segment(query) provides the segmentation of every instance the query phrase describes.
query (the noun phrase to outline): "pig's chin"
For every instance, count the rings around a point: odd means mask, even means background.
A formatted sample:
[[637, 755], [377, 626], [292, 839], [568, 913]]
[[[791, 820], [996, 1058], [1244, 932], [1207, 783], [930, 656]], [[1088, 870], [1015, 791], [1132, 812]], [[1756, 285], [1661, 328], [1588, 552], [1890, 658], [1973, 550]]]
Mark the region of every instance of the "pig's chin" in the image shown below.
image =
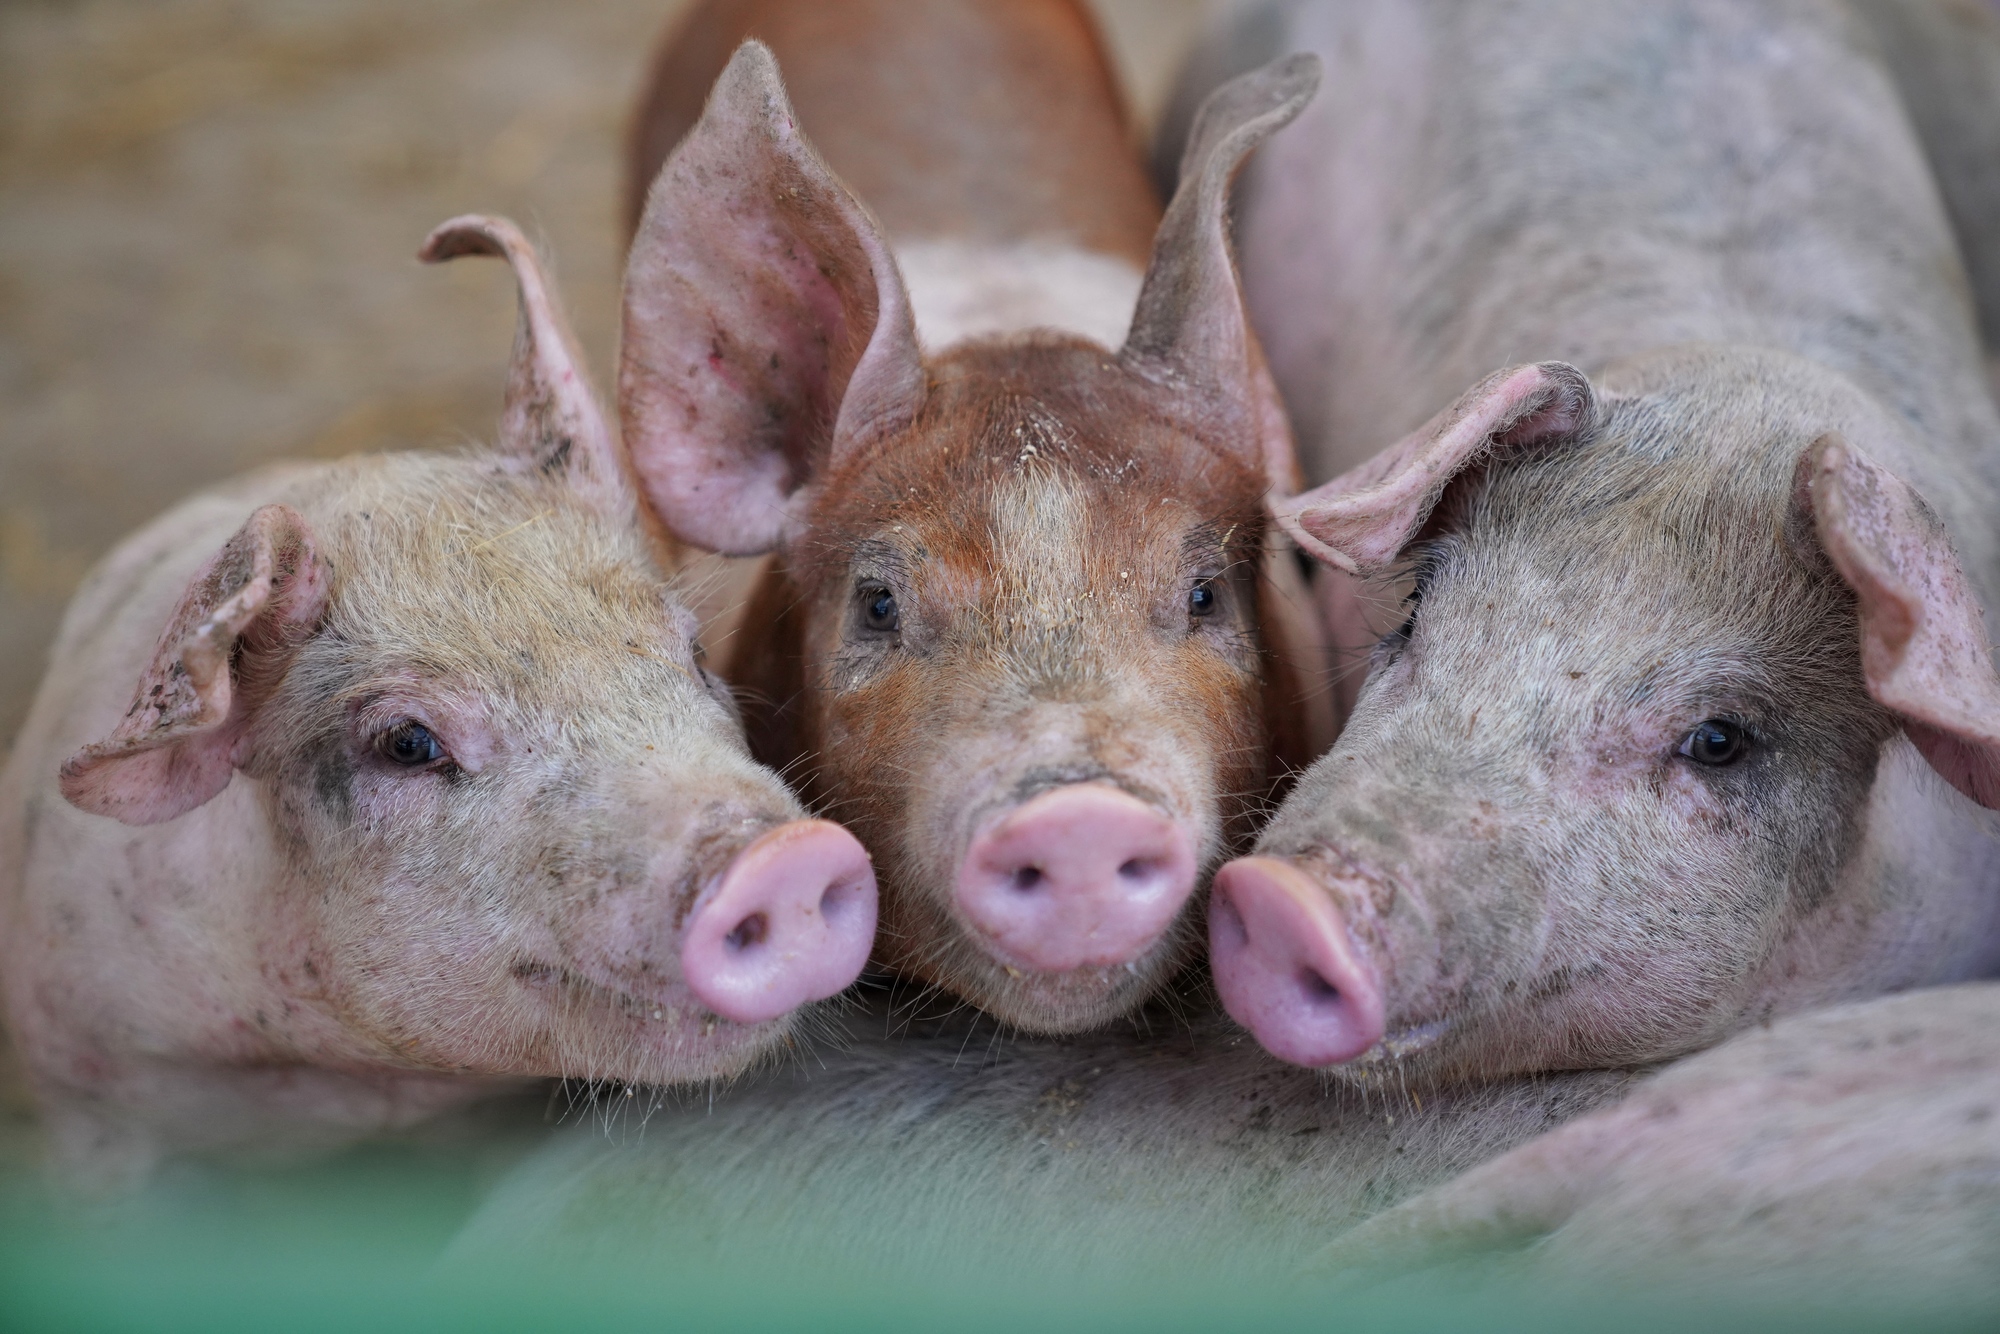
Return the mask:
[[538, 1025], [545, 1034], [534, 1073], [559, 1077], [615, 1080], [632, 1083], [674, 1083], [737, 1075], [788, 1040], [796, 1013], [758, 1024], [742, 1024], [716, 1015], [680, 987], [663, 985], [648, 989], [658, 994], [640, 994], [593, 980], [570, 968], [524, 960], [510, 971], [520, 993], [541, 1011]]
[[1131, 1013], [1147, 1000], [1179, 965], [1186, 950], [1174, 932], [1128, 963], [1081, 967], [1060, 972], [1035, 972], [1003, 961], [969, 942], [949, 964], [927, 980], [945, 985], [1003, 1022], [1031, 1034], [1054, 1036], [1087, 1031]]

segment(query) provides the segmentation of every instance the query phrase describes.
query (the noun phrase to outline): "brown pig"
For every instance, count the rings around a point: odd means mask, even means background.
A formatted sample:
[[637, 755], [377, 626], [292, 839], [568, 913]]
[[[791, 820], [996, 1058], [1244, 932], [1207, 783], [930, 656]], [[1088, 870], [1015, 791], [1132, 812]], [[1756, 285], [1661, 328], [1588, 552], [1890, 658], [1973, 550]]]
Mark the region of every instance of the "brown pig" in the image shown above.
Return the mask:
[[2000, 952], [2000, 699], [1987, 622], [2000, 582], [2000, 418], [1985, 388], [1964, 273], [1921, 151], [1880, 59], [1843, 5], [1817, 0], [1536, 0], [1492, 8], [1361, 1], [1284, 6], [1274, 32], [1338, 64], [1328, 94], [1247, 183], [1240, 217], [1247, 290], [1318, 487], [1281, 506], [1281, 517], [1324, 563], [1338, 642], [1366, 645], [1365, 601], [1393, 589], [1348, 726], [1261, 835], [1258, 855], [1219, 872], [1210, 915], [1215, 976], [1226, 1005], [1277, 1055], [1401, 1085], [1657, 1061], [1709, 1045], [1746, 1025], [1816, 1005], [1990, 973]]
[[775, 776], [750, 758], [728, 692], [697, 663], [692, 618], [670, 593], [623, 461], [532, 252], [510, 223], [465, 217], [432, 234], [424, 258], [497, 253], [515, 266], [523, 312], [498, 450], [373, 456], [267, 471], [183, 504], [123, 544], [93, 574], [72, 605], [29, 721], [0, 780], [0, 962], [7, 1022], [70, 1174], [105, 1187], [134, 1178], [167, 1151], [319, 1144], [402, 1124], [518, 1077], [559, 1075], [660, 1083], [730, 1076], [786, 1040], [800, 1006], [844, 989], [864, 964], [876, 919], [872, 870], [852, 836], [804, 814]]
[[[753, 702], [752, 746], [862, 836], [883, 874], [882, 960], [1034, 1031], [1072, 1031], [1132, 1009], [1182, 961], [1194, 934], [1193, 891], [1239, 838], [1268, 781], [1267, 689], [1278, 590], [1259, 570], [1266, 549], [1264, 495], [1292, 478], [1289, 438], [1244, 320], [1222, 214], [1229, 181], [1245, 155], [1304, 106], [1316, 81], [1310, 57], [1265, 69], [1217, 94], [1189, 152], [1188, 181], [1154, 234], [1157, 212], [1089, 20], [1070, 2], [758, 3], [700, 5], [663, 49], [639, 132], [640, 174], [659, 164], [632, 247], [619, 401], [639, 476], [677, 537], [728, 554], [776, 553], [745, 619], [731, 673]], [[695, 99], [734, 48], [697, 122]]]

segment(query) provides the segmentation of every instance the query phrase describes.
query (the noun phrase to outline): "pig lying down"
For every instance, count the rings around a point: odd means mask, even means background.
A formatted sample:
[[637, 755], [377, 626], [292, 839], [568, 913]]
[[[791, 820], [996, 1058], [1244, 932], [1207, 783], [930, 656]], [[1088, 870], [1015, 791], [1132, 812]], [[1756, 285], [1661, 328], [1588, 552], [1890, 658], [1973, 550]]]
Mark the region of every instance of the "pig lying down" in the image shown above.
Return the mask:
[[[730, 673], [751, 700], [753, 746], [867, 843], [883, 873], [882, 961], [1035, 1032], [1073, 1032], [1132, 1009], [1183, 963], [1198, 930], [1194, 891], [1241, 840], [1270, 779], [1267, 701], [1278, 696], [1263, 495], [1293, 482], [1289, 440], [1243, 317], [1222, 220], [1227, 183], [1241, 160], [1304, 105], [1315, 79], [1306, 62], [1272, 68], [1218, 101], [1188, 184], [1160, 224], [1086, 17], [1074, 3], [716, 4], [697, 7], [663, 53], [641, 133], [664, 156], [632, 245], [621, 400], [638, 470], [672, 532], [699, 547], [776, 558], [747, 613]], [[806, 98], [795, 113], [778, 73], [779, 58]], [[715, 83], [698, 121], [685, 93]]]
[[163, 1152], [322, 1143], [403, 1124], [521, 1077], [562, 1075], [666, 1083], [734, 1075], [789, 1038], [799, 1006], [841, 991], [863, 966], [875, 924], [875, 889], [866, 853], [839, 827], [813, 820], [747, 751], [728, 691], [696, 662], [692, 619], [670, 594], [620, 454], [532, 252], [510, 223], [469, 217], [444, 225], [426, 243], [425, 259], [499, 253], [516, 268], [523, 309], [498, 450], [376, 456], [264, 472], [174, 509], [109, 556], [72, 605], [46, 680], [0, 784], [0, 956], [8, 1020], [65, 1168], [105, 1185], [136, 1176]]
[[1366, 644], [1365, 592], [1403, 581], [1409, 593], [1369, 650], [1369, 673], [1339, 744], [1301, 781], [1247, 858], [1219, 872], [1210, 912], [1214, 969], [1227, 1008], [1286, 1060], [1416, 1084], [1656, 1061], [1702, 1048], [1746, 1025], [1820, 1004], [1991, 973], [2000, 947], [2000, 702], [1986, 621], [2000, 584], [2000, 433], [1949, 228], [1893, 88], [1844, 8], [1813, 3], [1537, 3], [1501, 10], [1356, 1], [1284, 7], [1281, 44], [1318, 50], [1339, 74], [1246, 184], [1240, 218], [1247, 291], [1319, 487], [1281, 505], [1281, 518], [1326, 566], [1336, 638]]
[[1798, 1015], [1671, 1066], [1616, 1108], [1584, 1117], [1356, 1228], [1313, 1262], [1328, 1274], [1418, 1274], [1411, 1286], [1433, 1291], [1447, 1272], [1506, 1274], [1545, 1291], [1550, 1283], [1653, 1285], [1854, 1310], [1891, 1312], [1904, 1319], [1927, 1308], [1991, 1310], [2000, 1303], [2000, 986], [1937, 988]]
[[640, 1126], [567, 1128], [499, 1185], [452, 1247], [464, 1263], [546, 1264], [563, 1273], [593, 1262], [621, 1269], [620, 1281], [662, 1281], [660, 1271], [823, 1265], [805, 1274], [885, 1291], [1017, 1295], [1071, 1282], [1150, 1298], [1194, 1284], [1207, 1297], [1225, 1282], [1280, 1284], [1311, 1263], [1326, 1242], [1377, 1211], [1617, 1098], [1636, 1081], [1629, 1071], [1602, 1071], [1463, 1086], [1420, 1096], [1331, 1085], [1320, 1073], [1278, 1063], [1219, 1016], [1188, 1023], [1154, 1011], [1148, 1021], [1061, 1039], [995, 1039], [993, 1020], [976, 1016], [905, 1023], [876, 992], [870, 1007], [843, 1016], [849, 1041], [825, 1045], [814, 1061], [742, 1083], [708, 1105], [662, 1107]]

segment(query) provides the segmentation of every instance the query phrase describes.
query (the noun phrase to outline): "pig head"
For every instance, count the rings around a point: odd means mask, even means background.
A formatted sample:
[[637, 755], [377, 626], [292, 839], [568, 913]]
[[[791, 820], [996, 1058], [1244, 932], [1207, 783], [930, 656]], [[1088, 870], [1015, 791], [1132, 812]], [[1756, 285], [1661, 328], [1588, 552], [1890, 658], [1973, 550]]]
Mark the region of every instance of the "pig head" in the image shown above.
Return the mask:
[[1976, 975], [2000, 962], [2000, 878], [1994, 863], [2000, 704], [1980, 602], [1939, 520], [1892, 465], [1912, 456], [1910, 425], [1833, 373], [1779, 352], [1712, 346], [1663, 351], [1612, 366], [1597, 387], [1560, 362], [1497, 373], [1398, 446], [1284, 507], [1284, 520], [1323, 561], [1407, 593], [1400, 626], [1381, 639], [1350, 725], [1261, 836], [1257, 854], [1219, 872], [1210, 912], [1217, 982], [1228, 1008], [1275, 1053], [1296, 1062], [1411, 1080], [1641, 1064], [1702, 1047], [1753, 1021], [1838, 999]]
[[1193, 890], [1240, 836], [1268, 780], [1259, 602], [1267, 491], [1291, 483], [1290, 443], [1243, 315], [1222, 216], [1229, 179], [1246, 154], [1305, 104], [1317, 75], [1311, 57], [1267, 68], [1217, 92], [1189, 149], [1187, 183], [1162, 224], [1130, 334], [1119, 352], [1055, 331], [967, 340], [926, 356], [888, 240], [800, 134], [769, 51], [746, 42], [720, 79], [705, 112], [655, 182], [632, 251], [620, 400], [641, 481], [676, 536], [720, 552], [775, 552], [773, 569], [750, 608], [733, 675], [753, 701], [752, 741], [762, 758], [795, 771], [814, 803], [856, 829], [884, 874], [882, 960], [1039, 1032], [1080, 1029], [1138, 1005], [1185, 956]]
[[[168, 519], [80, 601], [8, 785], [27, 792], [4, 956], [9, 1019], [69, 1156], [102, 1165], [122, 1125], [155, 1149], [291, 1140], [400, 1120], [482, 1090], [469, 1076], [554, 1076], [662, 1083], [730, 1075], [787, 1040], [798, 1007], [844, 989], [864, 963], [874, 929], [874, 880], [863, 849], [838, 826], [807, 819], [775, 775], [749, 758], [729, 692], [697, 662], [693, 618], [670, 593], [617, 448], [530, 249], [510, 223], [467, 217], [437, 230], [424, 255], [504, 254], [519, 275], [523, 314], [498, 452], [362, 456], [193, 506], [210, 524], [262, 502], [210, 558]], [[61, 803], [52, 790], [65, 738], [96, 734], [60, 766]]]

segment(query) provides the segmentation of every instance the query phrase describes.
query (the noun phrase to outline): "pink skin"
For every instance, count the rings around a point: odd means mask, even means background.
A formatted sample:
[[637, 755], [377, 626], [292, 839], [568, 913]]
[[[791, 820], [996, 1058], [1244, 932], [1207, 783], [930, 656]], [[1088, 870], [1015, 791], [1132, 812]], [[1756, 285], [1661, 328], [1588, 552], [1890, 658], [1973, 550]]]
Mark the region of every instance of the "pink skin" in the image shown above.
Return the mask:
[[1215, 876], [1209, 912], [1213, 977], [1227, 1012], [1252, 1032], [1270, 1053], [1298, 1065], [1321, 1067], [1349, 1061], [1369, 1050], [1384, 1036], [1384, 988], [1359, 953], [1342, 918], [1322, 887], [1291, 864], [1271, 857], [1245, 857], [1226, 864]]
[[702, 1003], [726, 1019], [749, 1025], [777, 1018], [804, 1004], [832, 996], [850, 984], [866, 963], [876, 926], [876, 885], [870, 860], [858, 841], [839, 826], [824, 820], [793, 820], [761, 835], [733, 859], [711, 894], [696, 906], [685, 926], [680, 965], [688, 986]]
[[1001, 960], [1032, 971], [1061, 972], [1087, 966], [1110, 966], [1140, 957], [1167, 930], [1192, 892], [1196, 869], [1191, 837], [1183, 826], [1133, 796], [1100, 784], [1073, 784], [1040, 795], [992, 820], [974, 836], [960, 869], [955, 891], [959, 907]]

